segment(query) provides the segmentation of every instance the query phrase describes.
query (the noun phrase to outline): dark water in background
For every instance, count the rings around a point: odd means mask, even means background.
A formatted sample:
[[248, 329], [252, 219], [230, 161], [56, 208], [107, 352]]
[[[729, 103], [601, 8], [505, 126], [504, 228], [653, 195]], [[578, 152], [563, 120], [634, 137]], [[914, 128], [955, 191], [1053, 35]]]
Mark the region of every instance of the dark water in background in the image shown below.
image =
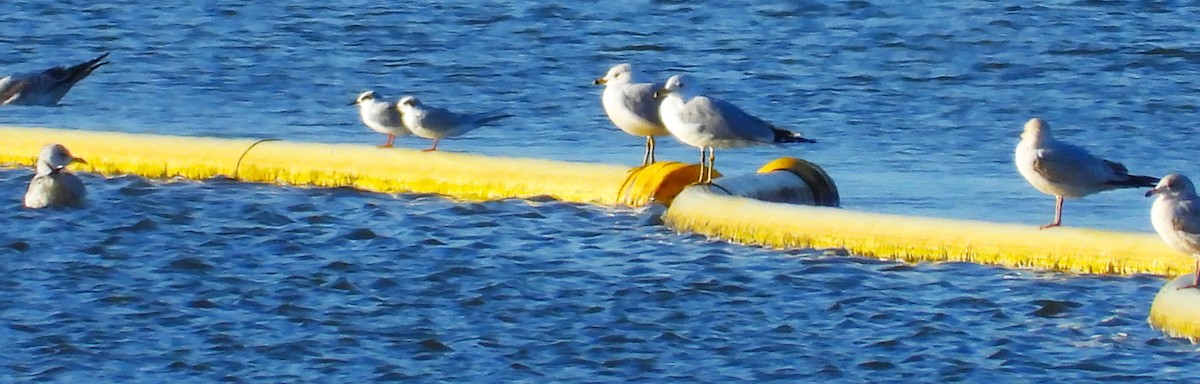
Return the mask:
[[[540, 201], [458, 202], [437, 197], [239, 184], [219, 180], [170, 182], [85, 175], [94, 202], [82, 211], [31, 211], [17, 209], [29, 170], [0, 170], [0, 195], [12, 197], [0, 221], [0, 380], [140, 382], [455, 381], [701, 381], [912, 381], [1097, 382], [1196, 378], [1195, 347], [1148, 329], [1143, 320], [1162, 278], [1081, 276], [1000, 269], [958, 263], [906, 265], [811, 251], [775, 251], [725, 244], [668, 232], [651, 212]], [[1039, 224], [1051, 219], [1053, 199], [1027, 186], [1010, 162], [1022, 122], [1037, 115], [1052, 123], [1060, 137], [1125, 163], [1134, 173], [1195, 173], [1193, 130], [1199, 55], [1196, 6], [1131, 2], [1065, 2], [1043, 6], [977, 2], [925, 4], [790, 2], [423, 3], [355, 2], [51, 2], [14, 0], [0, 6], [0, 73], [76, 62], [110, 50], [112, 62], [68, 94], [63, 108], [0, 108], [0, 124], [227, 137], [276, 137], [303, 141], [377, 143], [383, 139], [360, 124], [350, 102], [361, 90], [376, 89], [394, 99], [411, 92], [429, 103], [466, 111], [510, 108], [515, 117], [442, 144], [444, 150], [629, 164], [640, 162], [641, 140], [618, 133], [604, 118], [592, 80], [614, 63], [629, 61], [656, 80], [685, 71], [702, 78], [710, 91], [772, 121], [821, 140], [813, 146], [722, 151], [719, 167], [727, 173], [747, 172], [778, 156], [800, 156], [824, 166], [837, 181], [847, 209]], [[1149, 202], [1137, 191], [1118, 191], [1067, 202], [1065, 224], [1147, 232]], [[695, 161], [695, 151], [664, 139], [659, 159]], [[418, 148], [428, 143], [411, 137], [399, 145]]]

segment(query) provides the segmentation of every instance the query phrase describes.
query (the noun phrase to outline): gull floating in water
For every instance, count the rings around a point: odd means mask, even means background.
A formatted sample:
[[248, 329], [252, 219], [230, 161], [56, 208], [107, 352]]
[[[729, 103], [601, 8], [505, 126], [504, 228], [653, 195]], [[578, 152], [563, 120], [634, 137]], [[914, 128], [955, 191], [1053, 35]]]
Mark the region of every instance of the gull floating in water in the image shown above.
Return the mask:
[[396, 105], [380, 99], [374, 91], [367, 91], [360, 94], [356, 100], [349, 105], [357, 105], [363, 123], [374, 131], [387, 135], [387, 140], [380, 148], [391, 148], [395, 138], [412, 134], [403, 124], [400, 113]]
[[424, 151], [436, 151], [439, 140], [445, 138], [459, 136], [477, 128], [482, 125], [512, 116], [513, 115], [500, 113], [459, 114], [441, 108], [426, 106], [413, 96], [405, 96], [400, 99], [398, 106], [405, 126], [415, 135], [420, 137], [434, 140], [432, 146]]
[[[695, 79], [688, 75], [675, 75], [668, 79], [663, 88], [655, 92], [655, 97], [661, 99], [660, 115], [667, 130], [683, 143], [700, 149], [701, 158], [700, 163], [701, 169], [699, 183], [710, 184], [715, 160], [715, 148], [733, 148], [776, 143], [811, 143], [816, 141], [804, 137], [800, 134], [779, 128], [745, 112], [732, 104], [716, 98], [702, 96], [703, 90]], [[706, 157], [705, 149], [709, 150]]]
[[1190, 288], [1200, 286], [1200, 199], [1197, 195], [1193, 183], [1185, 176], [1177, 174], [1170, 174], [1161, 179], [1155, 188], [1145, 193], [1147, 197], [1157, 195], [1151, 209], [1151, 221], [1154, 228], [1167, 245], [1177, 251], [1197, 258], [1195, 275], [1193, 284], [1179, 288]]
[[94, 59], [65, 69], [60, 66], [51, 68], [38, 72], [15, 74], [0, 78], [0, 105], [29, 105], [52, 106], [57, 105], [67, 92], [77, 83], [108, 62], [103, 60], [109, 55], [105, 53]]
[[1043, 229], [1061, 225], [1061, 215], [1064, 198], [1077, 198], [1113, 189], [1143, 187], [1152, 187], [1160, 180], [1156, 177], [1129, 175], [1125, 165], [1093, 156], [1082, 148], [1055, 139], [1052, 135], [1048, 124], [1036, 117], [1026, 122], [1020, 141], [1016, 147], [1014, 160], [1019, 173], [1038, 190], [1056, 198], [1055, 217], [1053, 222], [1039, 227]]
[[72, 163], [87, 163], [82, 159], [74, 157], [64, 146], [57, 144], [51, 144], [44, 147], [41, 151], [36, 162], [36, 174], [31, 180], [27, 191], [24, 197], [24, 206], [35, 209], [53, 206], [70, 206], [77, 207], [83, 204], [86, 194], [85, 186], [77, 176], [66, 171], [65, 167]]
[[665, 136], [671, 134], [664, 126], [658, 113], [661, 100], [654, 97], [655, 91], [661, 88], [661, 84], [647, 83], [636, 83], [638, 77], [629, 63], [617, 65], [609, 69], [605, 76], [594, 81], [594, 85], [606, 85], [602, 95], [602, 105], [609, 119], [621, 130], [631, 135], [646, 137], [646, 149], [643, 160], [643, 166], [655, 163], [655, 136]]

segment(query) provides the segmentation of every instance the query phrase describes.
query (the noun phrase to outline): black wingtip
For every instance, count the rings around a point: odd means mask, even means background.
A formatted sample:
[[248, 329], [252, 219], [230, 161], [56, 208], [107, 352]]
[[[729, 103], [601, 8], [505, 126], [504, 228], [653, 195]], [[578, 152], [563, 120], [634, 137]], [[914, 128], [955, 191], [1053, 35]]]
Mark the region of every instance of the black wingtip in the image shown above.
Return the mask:
[[1149, 187], [1155, 187], [1158, 183], [1160, 179], [1155, 177], [1134, 175], [1129, 175], [1127, 179], [1119, 181], [1115, 181], [1107, 183], [1108, 184], [1126, 188]]
[[1130, 175], [1130, 181], [1136, 184], [1137, 187], [1155, 187], [1160, 180], [1160, 178], [1147, 176]]
[[789, 131], [784, 129], [772, 128], [774, 135], [774, 142], [779, 143], [816, 143], [815, 140], [804, 137], [799, 133]]
[[501, 114], [494, 114], [483, 118], [478, 121], [478, 124], [485, 124], [494, 122], [515, 116], [511, 114], [503, 113]]
[[95, 58], [76, 66], [76, 68], [86, 68], [90, 70], [93, 70], [101, 66], [110, 63], [104, 60], [109, 56], [110, 52], [106, 52]]
[[[107, 51], [94, 59], [75, 65], [65, 70], [66, 80], [72, 84], [76, 83], [89, 75], [94, 71], [104, 65], [108, 64], [110, 62], [104, 60], [108, 57], [109, 53]], [[57, 70], [62, 71], [61, 66]]]
[[110, 52], [105, 52], [96, 58], [88, 62], [89, 66], [89, 71], [93, 71], [98, 68], [102, 66], [111, 63], [105, 59], [109, 56]]

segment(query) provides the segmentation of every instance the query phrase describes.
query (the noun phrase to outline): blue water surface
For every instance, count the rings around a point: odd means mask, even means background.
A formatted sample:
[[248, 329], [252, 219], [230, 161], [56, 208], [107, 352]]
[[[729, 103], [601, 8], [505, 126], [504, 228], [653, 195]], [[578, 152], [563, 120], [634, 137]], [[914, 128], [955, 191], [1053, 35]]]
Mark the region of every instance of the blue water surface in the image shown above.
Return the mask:
[[[1151, 299], [1165, 278], [1081, 276], [950, 263], [912, 265], [877, 261], [831, 251], [757, 249], [671, 232], [659, 223], [656, 209], [636, 210], [542, 201], [461, 202], [441, 197], [243, 184], [224, 180], [182, 181], [84, 175], [93, 202], [83, 210], [20, 210], [29, 169], [0, 169], [0, 243], [0, 381], [100, 382], [714, 382], [749, 381], [808, 382], [1074, 382], [1196, 380], [1195, 346], [1162, 336], [1144, 323]], [[1142, 174], [1200, 173], [1193, 158], [1200, 61], [1199, 7], [1187, 4], [1079, 0], [1036, 5], [997, 2], [615, 1], [599, 3], [555, 2], [48, 1], [6, 0], [0, 8], [0, 73], [31, 71], [111, 53], [110, 63], [79, 84], [58, 107], [0, 108], [0, 124], [162, 134], [378, 144], [385, 139], [361, 125], [350, 101], [367, 88], [393, 98], [412, 93], [428, 103], [463, 111], [508, 110], [515, 117], [438, 145], [440, 150], [634, 165], [640, 163], [642, 140], [619, 133], [604, 117], [593, 80], [615, 63], [629, 62], [653, 80], [688, 72], [701, 79], [708, 91], [781, 126], [802, 131], [817, 145], [720, 150], [718, 167], [727, 174], [745, 173], [778, 156], [802, 157], [823, 166], [836, 181], [846, 209], [1038, 225], [1053, 218], [1053, 198], [1040, 194], [1019, 177], [1010, 159], [1023, 123], [1034, 115], [1050, 122], [1059, 138], [1081, 144]], [[1149, 233], [1149, 199], [1125, 189], [1066, 202], [1065, 225]], [[659, 159], [695, 162], [697, 150], [663, 139]], [[399, 146], [425, 148], [421, 138], [403, 138]]]

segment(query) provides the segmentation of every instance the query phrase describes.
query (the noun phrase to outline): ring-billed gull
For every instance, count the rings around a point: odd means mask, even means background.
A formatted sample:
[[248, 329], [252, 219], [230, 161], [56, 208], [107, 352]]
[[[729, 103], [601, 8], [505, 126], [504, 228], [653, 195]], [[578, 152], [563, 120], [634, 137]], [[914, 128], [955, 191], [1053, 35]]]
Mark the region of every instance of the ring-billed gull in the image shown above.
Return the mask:
[[1032, 118], [1025, 124], [1021, 139], [1016, 147], [1014, 160], [1019, 173], [1039, 191], [1056, 197], [1055, 217], [1053, 222], [1039, 227], [1043, 229], [1061, 225], [1061, 215], [1064, 198], [1077, 198], [1113, 189], [1143, 187], [1152, 187], [1160, 180], [1156, 177], [1129, 175], [1125, 165], [1094, 156], [1082, 148], [1055, 139], [1052, 135], [1048, 124], [1037, 118]]
[[511, 114], [499, 113], [460, 114], [440, 108], [427, 106], [413, 96], [403, 96], [398, 103], [404, 125], [416, 136], [434, 140], [432, 146], [424, 151], [436, 151], [439, 140], [445, 138], [458, 136], [475, 129], [482, 125], [512, 116]]
[[87, 163], [82, 159], [74, 157], [64, 146], [57, 144], [51, 144], [43, 147], [36, 161], [36, 174], [31, 180], [27, 191], [24, 197], [24, 205], [29, 208], [42, 208], [52, 206], [82, 206], [86, 195], [85, 186], [78, 177], [65, 170], [65, 167], [72, 163]]
[[403, 137], [412, 133], [403, 125], [400, 113], [395, 104], [381, 100], [374, 91], [367, 91], [360, 94], [354, 103], [349, 104], [358, 106], [362, 122], [374, 131], [387, 135], [387, 141], [380, 148], [392, 148], [394, 140], [397, 136]]
[[0, 78], [0, 105], [30, 105], [51, 106], [56, 105], [74, 85], [108, 62], [103, 60], [109, 55], [105, 53], [94, 59], [68, 68], [59, 66], [36, 72], [16, 74]]
[[654, 92], [661, 88], [661, 84], [647, 83], [635, 83], [639, 79], [629, 63], [623, 63], [610, 68], [604, 77], [595, 80], [593, 84], [605, 86], [602, 96], [602, 105], [609, 119], [621, 130], [631, 135], [646, 137], [646, 149], [643, 160], [643, 166], [655, 163], [655, 136], [665, 136], [671, 133], [663, 126], [659, 113], [660, 99], [654, 97]]
[[1146, 196], [1158, 195], [1151, 208], [1151, 222], [1156, 231], [1168, 246], [1179, 252], [1190, 255], [1197, 259], [1196, 264], [1196, 271], [1193, 284], [1179, 288], [1197, 287], [1200, 283], [1200, 199], [1197, 195], [1193, 183], [1185, 176], [1177, 174], [1170, 174], [1161, 179], [1153, 190], [1147, 191]]
[[[710, 184], [715, 160], [715, 148], [733, 148], [775, 143], [810, 143], [815, 141], [804, 137], [800, 134], [779, 128], [745, 112], [732, 104], [716, 98], [702, 96], [703, 90], [695, 79], [688, 75], [676, 75], [669, 78], [663, 87], [655, 93], [655, 98], [661, 98], [660, 115], [665, 126], [670, 133], [685, 144], [699, 148], [701, 156], [700, 164], [701, 168], [699, 183]], [[709, 150], [706, 157], [705, 149]]]

